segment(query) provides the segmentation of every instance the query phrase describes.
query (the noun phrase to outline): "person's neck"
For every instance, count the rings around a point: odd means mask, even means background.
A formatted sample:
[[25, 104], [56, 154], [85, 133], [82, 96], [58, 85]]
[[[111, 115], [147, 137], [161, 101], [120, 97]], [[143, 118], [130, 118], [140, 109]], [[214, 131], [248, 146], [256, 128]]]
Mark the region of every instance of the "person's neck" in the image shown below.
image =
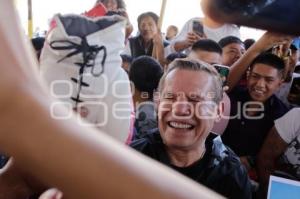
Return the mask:
[[188, 151], [172, 148], [168, 148], [166, 149], [170, 159], [172, 165], [179, 167], [187, 167], [193, 164], [203, 158], [204, 155], [206, 150], [205, 149], [205, 144], [204, 144], [196, 150]]
[[215, 29], [218, 28], [222, 27], [224, 24], [222, 23], [217, 22], [207, 17], [204, 17], [203, 19], [203, 23], [206, 27]]
[[143, 46], [148, 49], [151, 45], [152, 39], [147, 40], [143, 39], [142, 40]]
[[147, 98], [142, 94], [143, 93], [135, 89], [133, 97], [134, 106], [135, 108], [140, 104], [142, 103], [150, 100], [149, 97]]

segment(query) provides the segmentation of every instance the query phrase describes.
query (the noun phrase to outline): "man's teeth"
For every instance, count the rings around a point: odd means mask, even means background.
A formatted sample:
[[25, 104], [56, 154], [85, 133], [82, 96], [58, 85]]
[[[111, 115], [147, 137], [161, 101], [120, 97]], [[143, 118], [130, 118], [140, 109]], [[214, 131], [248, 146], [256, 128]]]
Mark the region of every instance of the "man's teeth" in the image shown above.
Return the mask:
[[254, 91], [259, 94], [263, 94], [263, 91], [259, 90], [257, 90], [255, 89]]
[[193, 125], [181, 123], [175, 122], [170, 122], [170, 126], [174, 128], [185, 129], [191, 128], [192, 126]]

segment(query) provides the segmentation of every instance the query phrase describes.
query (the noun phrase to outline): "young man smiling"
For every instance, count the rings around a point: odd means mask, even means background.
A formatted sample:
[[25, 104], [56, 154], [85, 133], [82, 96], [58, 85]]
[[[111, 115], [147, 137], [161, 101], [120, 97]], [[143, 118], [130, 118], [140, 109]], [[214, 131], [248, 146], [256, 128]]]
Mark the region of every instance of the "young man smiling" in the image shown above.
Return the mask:
[[[284, 73], [285, 65], [283, 60], [275, 55], [268, 53], [263, 53], [267, 50], [271, 48], [275, 45], [284, 43], [290, 41], [290, 37], [268, 32], [252, 46], [247, 51], [231, 68], [228, 78], [229, 94], [231, 101], [231, 117], [227, 128], [222, 136], [222, 140], [239, 156], [243, 164], [249, 169], [255, 165], [255, 157], [259, 151], [268, 132], [274, 124], [274, 120], [275, 120], [283, 115], [287, 112], [287, 108], [285, 106], [274, 94], [280, 87], [284, 79]], [[236, 86], [243, 75], [249, 69], [246, 88], [242, 87]]]
[[241, 164], [237, 156], [223, 145], [221, 139], [217, 136], [210, 133], [216, 120], [219, 120], [222, 113], [221, 102], [223, 95], [222, 84], [217, 72], [210, 65], [189, 59], [177, 59], [170, 65], [168, 70], [161, 79], [159, 87], [160, 97], [158, 112], [159, 116], [158, 120], [159, 126], [159, 130], [142, 139], [135, 141], [131, 146], [146, 155], [172, 168], [198, 182], [229, 198], [251, 198], [250, 184], [245, 170]]
[[232, 36], [228, 36], [223, 38], [218, 42], [221, 47], [223, 51], [222, 58], [223, 56], [222, 64], [230, 67], [231, 66], [245, 53], [245, 47], [243, 43], [238, 37]]
[[271, 54], [261, 54], [251, 63], [247, 83], [247, 88], [236, 88], [229, 93], [231, 101], [231, 118], [227, 127], [222, 137], [224, 143], [231, 147], [240, 157], [245, 156], [256, 156], [265, 138], [267, 133], [273, 125], [273, 121], [284, 114], [288, 110], [281, 101], [273, 95], [280, 86], [283, 80], [284, 62], [278, 56]]

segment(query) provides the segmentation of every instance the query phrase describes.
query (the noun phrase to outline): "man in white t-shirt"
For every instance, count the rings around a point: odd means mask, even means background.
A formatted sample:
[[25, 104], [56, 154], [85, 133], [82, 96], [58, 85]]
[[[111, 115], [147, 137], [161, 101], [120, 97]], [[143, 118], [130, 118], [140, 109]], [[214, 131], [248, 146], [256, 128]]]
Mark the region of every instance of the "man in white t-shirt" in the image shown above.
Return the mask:
[[[210, 19], [206, 17], [202, 18], [193, 18], [186, 22], [179, 34], [178, 33], [177, 37], [173, 39], [170, 45], [172, 52], [176, 52], [185, 50], [188, 55], [190, 51], [190, 47], [197, 41], [206, 37], [206, 38], [211, 39], [217, 42], [223, 38], [227, 36], [233, 36], [240, 37], [240, 34], [239, 27], [235, 25], [229, 24], [222, 24], [215, 22]], [[203, 26], [203, 30], [205, 35], [201, 36], [194, 32], [193, 31], [193, 25], [194, 21], [199, 21]]]
[[300, 108], [294, 108], [282, 117], [276, 120], [274, 126], [271, 131], [270, 131], [260, 152], [257, 160], [258, 162], [258, 171], [260, 182], [262, 187], [266, 189], [268, 181], [270, 175], [276, 173], [288, 178], [300, 180], [300, 124], [299, 120], [300, 116]]
[[[170, 45], [171, 52], [175, 52], [184, 51], [188, 54], [189, 54], [191, 50], [190, 47], [197, 41], [201, 39], [206, 38], [211, 39], [217, 42], [223, 38], [227, 36], [233, 36], [240, 37], [240, 31], [238, 25], [220, 23], [212, 20], [212, 19], [206, 16], [202, 17], [204, 18], [193, 18], [186, 22], [179, 34], [178, 34], [176, 38], [173, 39]], [[193, 31], [193, 25], [194, 21], [199, 22], [201, 23], [203, 27], [203, 31], [204, 35], [200, 35]], [[201, 8], [202, 4], [203, 0], [201, 3]]]
[[300, 124], [299, 120], [300, 114], [300, 108], [296, 108], [294, 109], [293, 109], [284, 116], [281, 118], [275, 121], [275, 128], [276, 128], [279, 135], [282, 139], [288, 145], [284, 153], [279, 161], [289, 167], [285, 169], [290, 169], [291, 174], [295, 177], [300, 180]]

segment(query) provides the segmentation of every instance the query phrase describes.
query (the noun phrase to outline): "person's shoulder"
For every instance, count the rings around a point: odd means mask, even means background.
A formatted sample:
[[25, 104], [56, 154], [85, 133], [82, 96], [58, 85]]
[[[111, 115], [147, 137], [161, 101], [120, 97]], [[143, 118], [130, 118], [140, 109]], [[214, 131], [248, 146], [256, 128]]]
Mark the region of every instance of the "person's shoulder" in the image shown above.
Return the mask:
[[294, 108], [289, 111], [289, 114], [295, 117], [299, 117], [300, 115], [300, 107], [296, 107], [298, 108]]
[[224, 37], [227, 36], [234, 36], [240, 38], [241, 38], [240, 27], [238, 25], [232, 24], [224, 24], [223, 27], [223, 33]]
[[168, 41], [164, 39], [163, 42], [164, 47], [166, 47], [170, 45], [170, 41]]
[[227, 151], [226, 149], [227, 156], [223, 160], [221, 171], [224, 171], [223, 176], [228, 184], [228, 187], [230, 187], [234, 190], [232, 193], [233, 198], [251, 198], [251, 184], [247, 172], [245, 168], [240, 161], [239, 157], [228, 147], [226, 146]]
[[243, 189], [246, 192], [250, 190], [250, 180], [248, 176], [247, 172], [245, 168], [240, 161], [239, 157], [229, 148], [227, 148], [227, 152], [228, 156], [223, 160], [222, 169], [222, 171], [224, 171], [223, 175], [227, 182], [231, 182], [231, 183], [236, 189], [241, 191], [241, 193]]
[[221, 187], [220, 192], [231, 198], [251, 198], [251, 187], [249, 179], [247, 173], [238, 156], [228, 147], [224, 145], [219, 135], [213, 139], [213, 145], [211, 154], [212, 158], [210, 168], [212, 168], [214, 176], [213, 179], [218, 182]]
[[[239, 159], [235, 153], [229, 148], [224, 144], [220, 136], [212, 133], [210, 133], [206, 140], [206, 147], [208, 150], [209, 155], [210, 153], [211, 159], [212, 161], [209, 162], [212, 164], [208, 166], [217, 168], [222, 167], [226, 167], [228, 168], [223, 171], [226, 172], [231, 172], [241, 165]], [[223, 175], [227, 175], [224, 172]]]
[[229, 173], [234, 171], [241, 166], [241, 163], [238, 157], [230, 148], [223, 144], [222, 140], [220, 136], [215, 136], [212, 141], [213, 142], [211, 154], [217, 160], [213, 162], [215, 164], [222, 167], [226, 167], [226, 171], [225, 169], [224, 171]]
[[140, 35], [136, 35], [138, 36], [134, 36], [129, 38], [128, 39], [129, 42], [138, 41], [140, 37]]
[[221, 169], [224, 172], [222, 176], [223, 178], [223, 182], [225, 182], [227, 187], [231, 189], [230, 194], [227, 195], [231, 198], [241, 198], [248, 199], [252, 198], [251, 184], [247, 172], [245, 168], [240, 161], [239, 157], [234, 153], [231, 149], [227, 148], [227, 152], [228, 156], [224, 159], [223, 158], [223, 163]]
[[269, 105], [272, 112], [273, 118], [274, 120], [279, 118], [281, 117], [289, 111], [288, 107], [275, 95], [272, 95], [270, 98], [269, 103], [270, 103]]
[[239, 26], [235, 24], [229, 24], [227, 23], [223, 25], [227, 26], [226, 27], [234, 29], [240, 29], [240, 26]]
[[300, 117], [300, 107], [298, 108], [293, 108], [290, 110], [283, 116], [279, 118], [275, 121], [275, 124], [279, 122], [281, 123], [284, 122], [288, 122], [295, 121], [295, 119]]
[[230, 175], [234, 174], [238, 172], [241, 173], [245, 173], [247, 176], [247, 174], [241, 162], [240, 161], [239, 157], [235, 154], [233, 150], [231, 150], [228, 146], [224, 146], [226, 147], [226, 152], [227, 156], [223, 159], [224, 163], [223, 165], [227, 168], [228, 175]]
[[222, 167], [221, 171], [223, 171], [222, 175], [231, 175], [237, 172], [244, 173], [247, 175], [241, 163], [239, 158], [230, 148], [223, 144], [222, 140], [220, 136], [217, 136], [213, 135], [215, 136], [210, 136], [213, 143], [211, 152], [211, 156], [216, 159], [215, 160], [211, 162], [217, 167]]
[[203, 17], [192, 17], [194, 18], [191, 18], [187, 21], [201, 20], [199, 21], [203, 20]]

